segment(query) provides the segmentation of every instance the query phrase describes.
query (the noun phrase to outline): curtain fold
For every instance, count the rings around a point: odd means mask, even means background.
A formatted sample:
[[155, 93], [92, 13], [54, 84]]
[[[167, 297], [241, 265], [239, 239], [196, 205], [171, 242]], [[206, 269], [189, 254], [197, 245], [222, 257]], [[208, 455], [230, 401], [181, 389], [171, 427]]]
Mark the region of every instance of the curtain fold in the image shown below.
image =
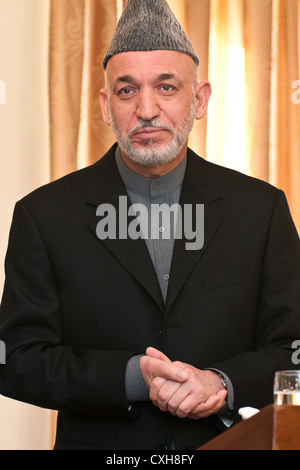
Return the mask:
[[209, 160], [247, 173], [247, 159], [245, 139], [246, 135], [245, 68], [244, 27], [245, 2], [240, 0], [211, 0], [209, 60], [209, 79], [212, 85], [213, 93], [208, 112], [207, 145], [206, 155]]
[[50, 120], [51, 170], [51, 178], [56, 179], [68, 173], [96, 161], [113, 142], [113, 137], [111, 131], [102, 121], [100, 107], [98, 100], [99, 91], [104, 84], [104, 79], [102, 71], [102, 60], [117, 24], [117, 6], [115, 0], [51, 0], [50, 21], [49, 76]]
[[83, 75], [83, 85], [81, 95], [82, 102], [81, 113], [81, 129], [77, 159], [79, 168], [92, 163], [103, 155], [114, 142], [114, 138], [112, 133], [105, 123], [103, 122], [99, 103], [99, 90], [104, 87], [104, 76], [102, 70], [102, 62], [117, 23], [117, 4], [113, 1], [85, 0], [84, 23], [84, 52]]
[[274, 0], [272, 39], [273, 48], [272, 65], [272, 94], [270, 102], [271, 121], [270, 156], [270, 182], [282, 188], [286, 194], [299, 231], [300, 226], [300, 104], [293, 101], [294, 90], [292, 84], [300, 78], [300, 0]]
[[49, 89], [50, 93], [50, 133], [51, 167], [51, 178], [53, 179], [75, 170], [77, 166], [77, 151], [81, 112], [81, 101], [84, 30], [83, 23], [85, 4], [80, 0], [51, 0], [50, 13]]
[[[283, 189], [287, 196], [296, 225], [300, 231], [300, 104], [292, 99], [294, 93], [293, 84], [300, 79], [300, 51], [299, 46], [300, 0], [168, 0], [169, 4], [191, 39], [200, 59], [199, 80], [209, 79], [212, 84], [213, 92], [207, 116], [196, 124], [190, 138], [190, 146], [198, 153], [209, 160], [241, 171], [269, 182]], [[103, 123], [98, 100], [99, 89], [104, 85], [102, 61], [126, 0], [51, 0], [50, 45], [50, 80], [51, 176], [55, 179], [69, 172], [92, 163], [101, 157], [114, 140], [111, 130]]]
[[269, 182], [270, 173], [269, 164], [270, 138], [270, 109], [271, 87], [272, 53], [272, 12], [273, 4], [272, 0], [246, 0], [244, 21], [245, 25], [244, 36], [245, 57], [246, 127], [247, 165], [248, 173]]

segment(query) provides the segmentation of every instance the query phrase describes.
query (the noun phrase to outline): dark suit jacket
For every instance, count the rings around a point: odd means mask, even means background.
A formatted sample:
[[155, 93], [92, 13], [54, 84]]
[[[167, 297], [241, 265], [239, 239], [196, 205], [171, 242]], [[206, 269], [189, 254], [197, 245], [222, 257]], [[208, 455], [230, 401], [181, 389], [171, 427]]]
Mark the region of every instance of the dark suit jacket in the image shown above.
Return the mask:
[[124, 379], [127, 362], [132, 355], [143, 353], [148, 345], [158, 348], [173, 360], [181, 360], [199, 368], [216, 367], [229, 376], [233, 384], [236, 410], [243, 406], [262, 407], [272, 402], [273, 375], [276, 370], [294, 368], [291, 358], [293, 341], [300, 338], [300, 264], [299, 237], [293, 224], [284, 194], [270, 185], [207, 162], [189, 150], [187, 168], [181, 199], [182, 204], [205, 204], [205, 243], [203, 249], [196, 251], [185, 251], [185, 240], [176, 240], [167, 300], [164, 306], [155, 271], [143, 240], [98, 240], [95, 231], [97, 223], [96, 208], [100, 203], [110, 203], [118, 208], [118, 197], [126, 193], [115, 163], [115, 145], [99, 162], [34, 191], [16, 204], [6, 261], [6, 279], [0, 317], [0, 338], [6, 342], [7, 364], [0, 366], [0, 392], [4, 395], [40, 406], [59, 410], [56, 449], [153, 449], [169, 445], [173, 436], [178, 449], [196, 448], [225, 429], [216, 416], [196, 421], [176, 418], [155, 408], [151, 402], [135, 404], [129, 412], [126, 399]]

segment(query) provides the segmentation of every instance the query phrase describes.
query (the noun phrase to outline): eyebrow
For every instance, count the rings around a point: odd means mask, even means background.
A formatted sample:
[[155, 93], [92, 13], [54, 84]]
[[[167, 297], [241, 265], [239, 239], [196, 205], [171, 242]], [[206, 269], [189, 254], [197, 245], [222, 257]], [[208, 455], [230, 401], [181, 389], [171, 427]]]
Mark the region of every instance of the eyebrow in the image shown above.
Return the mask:
[[160, 75], [157, 78], [158, 81], [164, 80], [168, 80], [175, 79], [176, 81], [180, 81], [180, 79], [176, 76], [173, 74], [164, 73]]
[[[155, 78], [155, 82], [160, 81], [166, 80], [170, 80], [174, 79], [175, 80], [180, 84], [182, 84], [182, 80], [180, 78], [173, 74], [169, 73], [162, 73]], [[131, 75], [124, 75], [117, 78], [116, 83], [128, 83], [132, 84], [137, 82], [136, 81]]]
[[129, 75], [123, 75], [125, 76], [120, 76], [116, 81], [117, 84], [119, 82], [124, 83], [134, 83], [135, 81], [133, 77]]

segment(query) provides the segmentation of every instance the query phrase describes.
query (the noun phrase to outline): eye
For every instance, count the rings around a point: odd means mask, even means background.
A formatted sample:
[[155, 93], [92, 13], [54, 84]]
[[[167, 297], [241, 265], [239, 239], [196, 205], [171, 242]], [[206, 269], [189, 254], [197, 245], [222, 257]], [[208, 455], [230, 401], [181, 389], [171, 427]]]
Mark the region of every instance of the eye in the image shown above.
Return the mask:
[[122, 100], [128, 100], [134, 97], [136, 93], [137, 90], [135, 88], [131, 87], [129, 87], [125, 86], [125, 87], [120, 89], [117, 93], [118, 97]]
[[168, 95], [172, 94], [176, 92], [176, 87], [172, 85], [168, 84], [163, 84], [158, 87], [161, 92]]
[[163, 91], [169, 91], [174, 88], [170, 85], [163, 85], [162, 87]]
[[129, 88], [122, 88], [119, 92], [120, 95], [125, 95], [127, 96], [131, 94], [132, 90]]

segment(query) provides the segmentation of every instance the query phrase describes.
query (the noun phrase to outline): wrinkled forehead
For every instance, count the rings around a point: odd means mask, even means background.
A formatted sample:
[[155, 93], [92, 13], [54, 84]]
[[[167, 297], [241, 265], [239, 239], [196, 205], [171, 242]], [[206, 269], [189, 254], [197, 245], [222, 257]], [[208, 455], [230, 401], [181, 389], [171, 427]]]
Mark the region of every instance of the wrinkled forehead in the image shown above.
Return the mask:
[[117, 54], [110, 59], [107, 65], [106, 75], [107, 85], [113, 86], [116, 81], [124, 79], [126, 77], [140, 82], [151, 81], [158, 77], [173, 78], [179, 81], [186, 82], [195, 82], [197, 75], [197, 66], [191, 57], [186, 54], [175, 51], [132, 51]]

